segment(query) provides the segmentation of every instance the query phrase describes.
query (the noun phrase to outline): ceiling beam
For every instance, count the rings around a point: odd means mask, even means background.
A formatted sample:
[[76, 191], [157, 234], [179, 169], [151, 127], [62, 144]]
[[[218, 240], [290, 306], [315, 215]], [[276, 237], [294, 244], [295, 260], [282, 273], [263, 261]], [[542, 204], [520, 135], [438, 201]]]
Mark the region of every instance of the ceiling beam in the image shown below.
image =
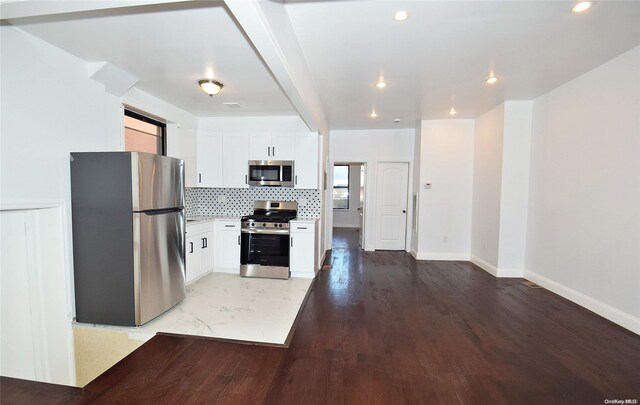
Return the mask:
[[311, 131], [318, 131], [322, 134], [328, 133], [329, 125], [321, 101], [300, 46], [283, 3], [279, 2], [262, 0], [224, 0], [227, 7], [264, 61], [302, 119]]
[[22, 0], [18, 1], [2, 1], [0, 4], [0, 15], [2, 19], [11, 19], [71, 13], [111, 9], [169, 3], [183, 2], [192, 0], [92, 0], [58, 1], [27, 0]]

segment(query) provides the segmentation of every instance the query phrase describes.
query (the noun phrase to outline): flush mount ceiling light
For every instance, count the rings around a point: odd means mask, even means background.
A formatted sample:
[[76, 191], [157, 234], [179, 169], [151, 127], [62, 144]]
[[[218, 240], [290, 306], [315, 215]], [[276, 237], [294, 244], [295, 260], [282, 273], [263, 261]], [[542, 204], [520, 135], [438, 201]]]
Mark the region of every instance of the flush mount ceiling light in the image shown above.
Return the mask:
[[394, 119], [394, 123], [399, 123], [401, 120], [399, 118], [395, 118], [397, 119]]
[[407, 19], [408, 18], [408, 14], [407, 11], [401, 10], [402, 11], [397, 11], [394, 15], [394, 20], [397, 21], [403, 21]]
[[374, 111], [376, 110], [372, 110], [371, 114], [370, 115], [371, 118], [376, 118], [378, 116], [376, 112]]
[[586, 1], [582, 2], [580, 2], [575, 5], [572, 9], [573, 12], [576, 13], [581, 13], [587, 10], [592, 6], [592, 2]]
[[498, 78], [492, 75], [486, 79], [486, 83], [489, 84], [493, 84], [497, 82], [498, 80]]
[[381, 80], [376, 84], [376, 88], [377, 87], [381, 89], [386, 87], [387, 85], [385, 81]]
[[449, 110], [449, 115], [453, 115], [452, 116], [456, 114], [457, 114], [457, 113], [454, 107], [451, 107], [450, 112]]
[[198, 83], [202, 90], [206, 93], [211, 97], [219, 93], [223, 86], [223, 84], [215, 80], [211, 79], [202, 79], [204, 80], [199, 80]]

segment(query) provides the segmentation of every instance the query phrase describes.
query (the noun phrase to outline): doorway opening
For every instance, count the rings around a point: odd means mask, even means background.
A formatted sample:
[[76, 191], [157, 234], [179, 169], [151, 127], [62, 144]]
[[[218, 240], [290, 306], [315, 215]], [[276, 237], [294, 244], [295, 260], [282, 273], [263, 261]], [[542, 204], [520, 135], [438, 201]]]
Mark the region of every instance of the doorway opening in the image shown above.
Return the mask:
[[333, 197], [333, 234], [332, 249], [363, 249], [365, 233], [366, 171], [366, 163], [360, 162], [336, 162], [333, 166], [332, 193]]

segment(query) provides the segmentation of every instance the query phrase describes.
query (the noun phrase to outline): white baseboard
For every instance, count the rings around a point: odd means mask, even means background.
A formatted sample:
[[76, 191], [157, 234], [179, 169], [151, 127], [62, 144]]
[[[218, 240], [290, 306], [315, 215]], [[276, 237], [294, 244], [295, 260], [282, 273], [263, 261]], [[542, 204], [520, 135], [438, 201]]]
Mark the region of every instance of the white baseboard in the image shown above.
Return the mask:
[[561, 284], [533, 272], [525, 270], [524, 277], [529, 280], [601, 316], [635, 333], [640, 335], [640, 319], [611, 306]]
[[417, 260], [429, 260], [452, 261], [469, 261], [470, 257], [468, 253], [454, 253], [432, 252], [416, 252], [412, 250], [411, 253]]
[[412, 249], [411, 248], [409, 252], [414, 258], [414, 259], [418, 260], [418, 255], [417, 251], [416, 251]]
[[498, 271], [497, 267], [476, 256], [472, 255], [470, 257], [470, 261], [487, 272], [495, 277], [498, 277]]
[[523, 269], [515, 269], [503, 268], [497, 267], [476, 256], [471, 255], [470, 261], [487, 272], [495, 277], [500, 278], [523, 278]]

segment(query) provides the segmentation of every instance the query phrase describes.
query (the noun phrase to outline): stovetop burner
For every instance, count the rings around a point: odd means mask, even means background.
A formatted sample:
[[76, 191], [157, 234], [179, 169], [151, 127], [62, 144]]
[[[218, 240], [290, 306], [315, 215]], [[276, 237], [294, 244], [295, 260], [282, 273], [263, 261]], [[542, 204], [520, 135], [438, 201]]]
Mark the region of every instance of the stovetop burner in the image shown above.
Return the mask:
[[258, 222], [284, 223], [296, 218], [296, 214], [290, 214], [288, 215], [253, 215], [243, 216], [242, 219], [243, 221], [247, 220], [252, 220]]
[[254, 214], [241, 217], [243, 221], [265, 222], [272, 223], [285, 223], [297, 217], [297, 202], [291, 201], [254, 201]]

